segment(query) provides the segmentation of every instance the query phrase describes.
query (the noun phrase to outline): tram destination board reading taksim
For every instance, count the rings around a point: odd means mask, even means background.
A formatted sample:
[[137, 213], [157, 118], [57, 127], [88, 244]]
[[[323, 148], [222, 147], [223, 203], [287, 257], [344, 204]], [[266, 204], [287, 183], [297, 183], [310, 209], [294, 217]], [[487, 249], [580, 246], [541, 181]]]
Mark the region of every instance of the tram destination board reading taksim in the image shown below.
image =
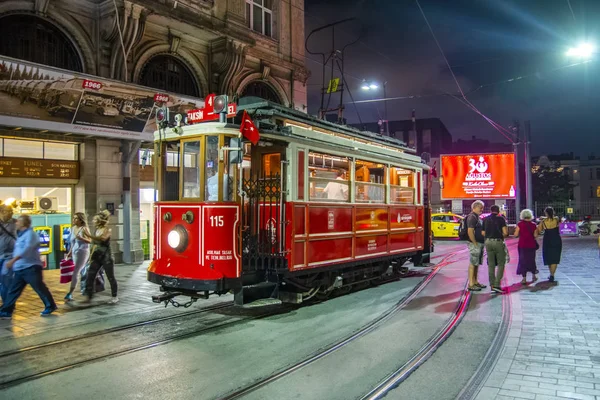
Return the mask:
[[0, 157], [0, 177], [27, 178], [71, 179], [79, 179], [79, 161], [58, 160], [38, 159], [11, 158], [9, 157]]

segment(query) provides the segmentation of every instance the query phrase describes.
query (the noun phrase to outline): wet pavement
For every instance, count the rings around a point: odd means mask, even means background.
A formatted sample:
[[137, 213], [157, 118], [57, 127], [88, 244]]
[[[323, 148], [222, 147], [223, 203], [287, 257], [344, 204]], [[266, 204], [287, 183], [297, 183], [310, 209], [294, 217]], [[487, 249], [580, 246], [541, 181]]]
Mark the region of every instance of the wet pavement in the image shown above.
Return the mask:
[[[516, 242], [510, 242], [512, 261], [506, 268], [505, 278], [510, 291], [508, 295], [492, 295], [487, 288], [473, 295], [465, 318], [451, 335], [424, 364], [387, 396], [392, 399], [543, 399], [600, 399], [600, 263], [596, 238], [572, 238], [564, 241], [563, 261], [556, 275], [558, 285], [545, 281], [547, 271], [539, 258], [540, 280], [523, 287], [515, 273], [517, 263]], [[176, 323], [178, 329], [193, 329], [192, 323], [205, 324], [215, 318], [231, 326], [127, 354], [92, 362], [71, 370], [51, 375], [2, 390], [2, 398], [79, 398], [84, 387], [88, 397], [137, 398], [189, 398], [212, 399], [262, 378], [339, 340], [383, 313], [422, 280], [425, 274], [342, 296], [315, 305], [296, 308], [279, 315], [258, 319], [220, 312]], [[272, 389], [253, 393], [250, 398], [355, 398], [416, 352], [454, 308], [466, 279], [466, 254], [456, 254], [452, 263], [440, 271], [439, 276], [390, 323], [377, 329], [369, 339], [358, 343], [356, 358], [349, 349], [324, 359], [321, 367], [316, 363], [300, 370], [300, 374], [278, 381]], [[91, 306], [61, 305], [57, 315], [50, 318], [39, 318], [42, 303], [29, 288], [18, 303], [14, 321], [0, 321], [0, 340], [0, 349], [0, 354], [26, 346], [158, 317], [191, 311], [153, 304], [149, 298], [158, 288], [145, 280], [146, 265], [132, 266], [117, 266], [120, 303], [114, 306], [104, 304], [109, 298], [109, 290], [100, 294]], [[69, 286], [58, 284], [58, 271], [46, 271], [44, 277], [56, 299], [62, 299]], [[439, 242], [432, 263], [440, 262], [447, 255], [464, 247], [461, 242]], [[146, 329], [134, 339], [163, 338], [171, 330], [167, 322], [158, 329]], [[229, 302], [230, 295], [196, 303], [191, 309]], [[482, 283], [487, 284], [487, 266], [482, 266], [479, 273]], [[108, 349], [120, 347], [120, 343], [107, 340], [101, 344]], [[375, 341], [379, 346], [374, 353], [366, 343]], [[126, 332], [113, 340], [126, 341]], [[64, 390], [64, 382], [73, 382], [68, 391]], [[132, 374], [137, 377], [135, 381], [125, 378]], [[327, 384], [333, 390], [328, 397]]]
[[493, 399], [530, 399], [543, 400], [574, 399], [589, 400], [600, 399], [600, 262], [596, 237], [584, 238], [570, 238], [564, 240], [562, 262], [559, 266], [556, 276], [558, 283], [552, 284], [545, 280], [548, 273], [541, 260], [541, 254], [538, 254], [538, 267], [540, 271], [540, 281], [523, 287], [520, 282], [521, 277], [514, 274], [515, 268], [508, 268], [507, 277], [511, 292], [510, 297], [511, 304], [510, 327], [500, 357], [477, 397], [478, 400]]

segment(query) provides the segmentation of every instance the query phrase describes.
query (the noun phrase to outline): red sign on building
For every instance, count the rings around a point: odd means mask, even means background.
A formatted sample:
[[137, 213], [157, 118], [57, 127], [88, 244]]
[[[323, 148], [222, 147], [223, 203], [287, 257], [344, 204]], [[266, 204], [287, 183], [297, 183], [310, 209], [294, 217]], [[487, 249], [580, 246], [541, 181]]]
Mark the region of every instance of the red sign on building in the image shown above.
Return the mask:
[[84, 79], [82, 83], [82, 88], [85, 89], [98, 90], [102, 89], [102, 83], [100, 82]]
[[169, 101], [169, 96], [165, 94], [157, 93], [156, 95], [155, 93], [154, 100], [156, 102], [165, 102], [165, 103]]

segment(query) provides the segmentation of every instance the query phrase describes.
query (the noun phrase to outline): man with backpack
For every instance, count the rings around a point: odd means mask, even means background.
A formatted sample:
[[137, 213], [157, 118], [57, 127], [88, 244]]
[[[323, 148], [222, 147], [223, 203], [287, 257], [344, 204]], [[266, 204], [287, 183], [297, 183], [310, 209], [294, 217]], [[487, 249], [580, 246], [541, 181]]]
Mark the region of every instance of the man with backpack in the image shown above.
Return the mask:
[[459, 239], [467, 241], [470, 257], [468, 276], [468, 291], [479, 291], [487, 286], [478, 283], [478, 267], [482, 264], [484, 247], [483, 225], [480, 217], [484, 208], [484, 204], [480, 199], [472, 203], [472, 212], [462, 220], [459, 230]]
[[[499, 215], [500, 209], [497, 205], [491, 206], [491, 214], [483, 220], [483, 235], [485, 238], [485, 247], [487, 254], [488, 265], [490, 285], [493, 292], [500, 293], [505, 293], [501, 288], [501, 281], [503, 277], [504, 269], [506, 262], [506, 249], [504, 240], [508, 235], [508, 228], [505, 219]], [[496, 267], [498, 268], [496, 275]]]

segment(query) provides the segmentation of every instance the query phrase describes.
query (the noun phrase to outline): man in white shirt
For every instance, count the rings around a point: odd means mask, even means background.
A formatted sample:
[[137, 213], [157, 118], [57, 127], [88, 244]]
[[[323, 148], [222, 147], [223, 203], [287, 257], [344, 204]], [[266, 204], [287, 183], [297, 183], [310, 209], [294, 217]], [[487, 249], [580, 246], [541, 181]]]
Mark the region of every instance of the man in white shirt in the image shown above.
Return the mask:
[[[216, 171], [214, 169], [209, 171], [209, 174], [213, 174], [207, 179], [208, 201], [218, 201], [218, 179]], [[228, 179], [228, 174], [223, 174], [223, 201], [229, 201], [229, 193], [228, 189], [229, 184]]]
[[338, 170], [336, 180], [346, 181], [346, 183], [329, 182], [326, 186], [323, 192], [327, 195], [327, 199], [332, 200], [337, 200], [348, 201], [348, 185], [344, 175], [346, 171]]

